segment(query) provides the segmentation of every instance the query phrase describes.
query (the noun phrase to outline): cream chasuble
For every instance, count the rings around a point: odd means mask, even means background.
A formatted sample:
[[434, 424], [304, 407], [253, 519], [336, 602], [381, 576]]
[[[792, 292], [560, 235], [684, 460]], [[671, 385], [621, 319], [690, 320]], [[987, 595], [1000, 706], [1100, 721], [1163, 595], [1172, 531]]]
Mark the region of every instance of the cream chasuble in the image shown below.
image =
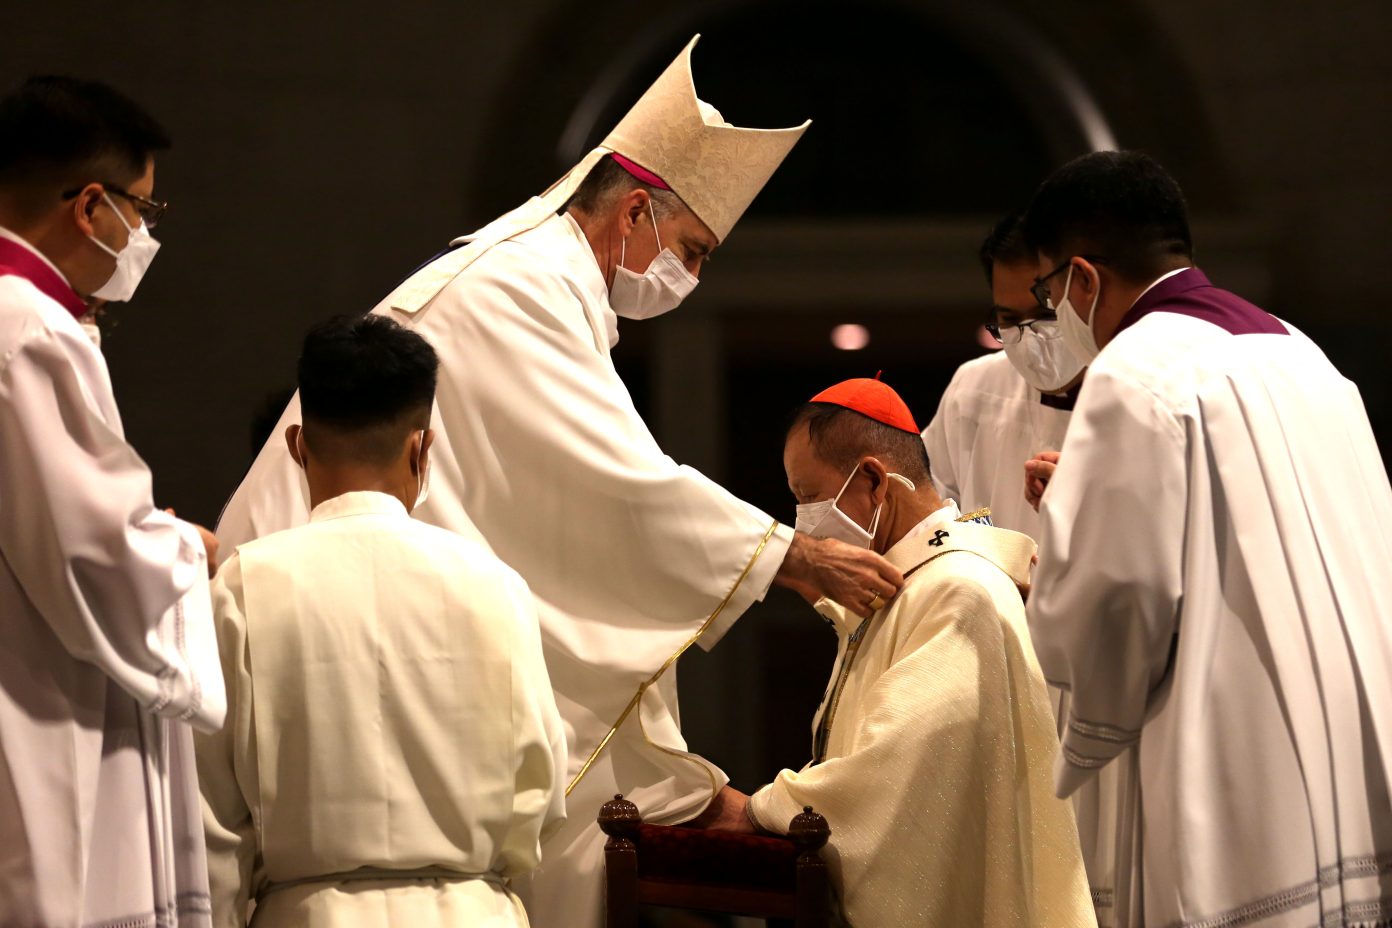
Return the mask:
[[248, 899], [257, 899], [255, 925], [264, 926], [518, 926], [528, 922], [507, 883], [535, 868], [544, 836], [555, 831], [564, 815], [565, 745], [543, 661], [533, 599], [521, 579], [479, 544], [410, 518], [399, 500], [381, 493], [356, 492], [330, 499], [314, 509], [310, 524], [244, 544], [217, 574], [214, 597], [230, 705], [226, 729], [198, 740], [198, 763], [204, 800], [215, 923], [220, 928], [244, 926]]
[[[1299, 332], [1240, 334], [1161, 306], [1115, 336], [1093, 363], [1044, 504], [1044, 525], [1029, 618], [1041, 664], [1049, 678], [1072, 688], [1073, 701], [1058, 772], [1060, 794], [1072, 792], [1104, 765], [1120, 767], [1129, 791], [1119, 823], [1118, 924], [1194, 928], [1384, 925], [1392, 918], [1392, 534], [1392, 492], [1358, 393]], [[1155, 287], [1169, 295], [1233, 306], [1234, 301], [1189, 270]]]
[[149, 469], [125, 440], [105, 361], [74, 317], [82, 304], [53, 266], [11, 233], [0, 228], [0, 615], [5, 620], [0, 652], [0, 924], [62, 928], [115, 925], [143, 928], [207, 925], [208, 896], [190, 724], [209, 730], [222, 724], [225, 702], [208, 595], [207, 564], [201, 539], [194, 528], [154, 507]]
[[[936, 489], [944, 499], [956, 499], [966, 511], [989, 507], [993, 526], [1039, 538], [1040, 516], [1024, 498], [1024, 462], [1042, 451], [1060, 451], [1073, 411], [1041, 402], [1041, 394], [1021, 377], [1002, 350], [960, 365], [944, 392], [934, 418], [923, 433]], [[1118, 809], [1122, 790], [1119, 767], [1109, 767], [1071, 795], [1092, 896], [1101, 928], [1112, 928]], [[1060, 737], [1068, 714], [1069, 694], [1053, 686], [1049, 688]]]
[[885, 554], [907, 577], [905, 587], [889, 605], [866, 621], [824, 600], [817, 607], [835, 626], [840, 642], [836, 670], [814, 725], [814, 763], [797, 772], [786, 770], [751, 798], [752, 815], [767, 830], [785, 832], [790, 819], [807, 804], [826, 816], [832, 831], [829, 865], [845, 917], [854, 928], [910, 928], [938, 926], [1091, 926], [1095, 923], [1071, 808], [1052, 794], [1051, 770], [1059, 746], [1044, 680], [1035, 659], [1016, 582], [1027, 582], [1034, 544], [1024, 535], [967, 522], [953, 522], [955, 507], [941, 510]]
[[[638, 804], [646, 820], [672, 824], [695, 817], [727, 779], [717, 767], [687, 752], [679, 727], [674, 671], [654, 676], [699, 634], [702, 647], [711, 647], [747, 607], [765, 593], [791, 541], [793, 531], [663, 453], [641, 420], [609, 357], [612, 312], [594, 254], [573, 218], [556, 215], [481, 252], [418, 312], [392, 311], [399, 298], [389, 297], [379, 308], [429, 339], [441, 357], [430, 498], [414, 515], [423, 520], [482, 540], [525, 579], [536, 598], [544, 650], [570, 750], [568, 823], [544, 845], [542, 865], [523, 894], [534, 925], [544, 928], [582, 928], [600, 923], [603, 836], [594, 820], [601, 804], [619, 791]], [[302, 480], [280, 437], [285, 426], [300, 420], [295, 399], [225, 511], [218, 529], [223, 544], [236, 544], [303, 521], [308, 513]], [[478, 232], [480, 249], [496, 235]]]

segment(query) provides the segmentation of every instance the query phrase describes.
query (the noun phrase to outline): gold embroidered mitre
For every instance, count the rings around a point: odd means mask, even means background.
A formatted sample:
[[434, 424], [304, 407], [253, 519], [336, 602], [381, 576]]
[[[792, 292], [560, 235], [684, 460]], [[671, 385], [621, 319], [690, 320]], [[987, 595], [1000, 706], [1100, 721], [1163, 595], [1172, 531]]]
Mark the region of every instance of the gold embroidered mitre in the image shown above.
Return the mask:
[[721, 242], [809, 126], [810, 120], [797, 127], [782, 129], [756, 129], [736, 127], [725, 122], [717, 110], [697, 98], [691, 68], [691, 52], [701, 36], [695, 36], [603, 141], [600, 146], [620, 154], [660, 177], [708, 227]]

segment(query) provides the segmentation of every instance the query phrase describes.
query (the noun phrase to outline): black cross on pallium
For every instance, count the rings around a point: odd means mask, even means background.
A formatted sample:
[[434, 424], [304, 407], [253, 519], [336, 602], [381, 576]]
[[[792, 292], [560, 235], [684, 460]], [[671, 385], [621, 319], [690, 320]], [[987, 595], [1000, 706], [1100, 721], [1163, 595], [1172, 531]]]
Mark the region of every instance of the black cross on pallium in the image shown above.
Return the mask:
[[944, 542], [943, 540], [951, 536], [948, 532], [941, 530], [936, 530], [933, 538], [928, 541], [929, 546], [942, 546]]

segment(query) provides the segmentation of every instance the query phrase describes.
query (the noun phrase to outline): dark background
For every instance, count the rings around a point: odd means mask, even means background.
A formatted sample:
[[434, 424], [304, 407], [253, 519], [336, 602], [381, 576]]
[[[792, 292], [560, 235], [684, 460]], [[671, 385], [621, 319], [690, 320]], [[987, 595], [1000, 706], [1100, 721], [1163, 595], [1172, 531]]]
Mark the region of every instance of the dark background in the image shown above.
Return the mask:
[[[1170, 167], [1190, 196], [1200, 262], [1212, 277], [1305, 329], [1361, 388], [1384, 450], [1392, 433], [1386, 303], [1392, 159], [1392, 6], [1381, 0], [1312, 3], [1307, 0], [1112, 0], [827, 3], [520, 0], [486, 3], [45, 3], [5, 3], [0, 34], [0, 83], [55, 70], [110, 81], [144, 103], [172, 130], [177, 147], [158, 163], [156, 194], [173, 205], [158, 234], [165, 246], [134, 303], [116, 309], [105, 347], [129, 436], [154, 469], [158, 502], [211, 525], [249, 462], [255, 412], [290, 384], [300, 336], [313, 320], [369, 308], [424, 257], [551, 183], [605, 132], [695, 31], [704, 33], [694, 57], [698, 91], [736, 124], [768, 127], [815, 123], [704, 273], [702, 286], [680, 311], [655, 322], [625, 325], [615, 360], [663, 447], [788, 521], [793, 507], [783, 483], [779, 427], [791, 406], [840, 378], [885, 372], [925, 425], [954, 367], [981, 351], [977, 327], [987, 301], [974, 250], [996, 216], [1021, 203], [1051, 167], [1094, 146], [1144, 147]], [[807, 757], [807, 722], [824, 685], [834, 642], [810, 609], [775, 590], [714, 652], [683, 662], [684, 719], [693, 746], [723, 764], [746, 790]], [[836, 352], [827, 333], [842, 321], [867, 325], [872, 340], [862, 352]]]

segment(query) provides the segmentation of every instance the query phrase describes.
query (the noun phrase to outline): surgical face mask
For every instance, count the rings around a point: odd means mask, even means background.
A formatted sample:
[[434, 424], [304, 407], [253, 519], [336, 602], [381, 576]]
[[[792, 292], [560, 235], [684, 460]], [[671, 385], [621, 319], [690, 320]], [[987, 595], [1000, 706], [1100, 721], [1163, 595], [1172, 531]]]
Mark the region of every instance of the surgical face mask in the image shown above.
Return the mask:
[[149, 233], [142, 218], [138, 227], [131, 227], [108, 194], [103, 193], [103, 198], [128, 231], [126, 246], [117, 252], [94, 236], [88, 236], [96, 245], [116, 259], [116, 266], [111, 277], [99, 288], [93, 292], [91, 296], [114, 302], [129, 301], [161, 245]]
[[[1013, 330], [1016, 334], [1014, 342], [1004, 341], [1004, 351], [1010, 362], [1025, 381], [1036, 390], [1046, 393], [1055, 393], [1067, 387], [1085, 366], [1070, 349], [1060, 330], [1059, 322], [1041, 320]], [[1012, 337], [1002, 327], [1002, 340]]]
[[1065, 282], [1064, 295], [1056, 309], [1062, 340], [1074, 356], [1080, 360], [1084, 366], [1091, 363], [1101, 351], [1096, 341], [1094, 327], [1097, 305], [1100, 295], [1100, 287], [1096, 292], [1086, 320], [1081, 317], [1072, 303], [1069, 291], [1074, 268], [1071, 264]]
[[418, 478], [418, 489], [413, 509], [418, 507], [425, 503], [429, 495], [430, 483], [430, 460], [425, 454], [425, 438], [426, 430], [421, 430], [421, 437], [416, 459]]
[[[795, 529], [816, 538], [834, 538], [859, 547], [868, 549], [872, 546], [883, 504], [877, 505], [868, 529], [861, 526], [847, 515], [836, 505], [861, 467], [857, 463], [835, 498], [797, 506]], [[889, 477], [897, 480], [910, 490], [915, 490], [915, 484], [900, 474], [890, 473]]]
[[698, 281], [671, 250], [662, 248], [651, 200], [649, 208], [659, 252], [642, 275], [623, 267], [623, 261], [626, 256], [626, 238], [621, 245], [621, 258], [610, 291], [610, 303], [616, 314], [627, 319], [640, 320], [652, 318], [673, 310], [694, 290]]

